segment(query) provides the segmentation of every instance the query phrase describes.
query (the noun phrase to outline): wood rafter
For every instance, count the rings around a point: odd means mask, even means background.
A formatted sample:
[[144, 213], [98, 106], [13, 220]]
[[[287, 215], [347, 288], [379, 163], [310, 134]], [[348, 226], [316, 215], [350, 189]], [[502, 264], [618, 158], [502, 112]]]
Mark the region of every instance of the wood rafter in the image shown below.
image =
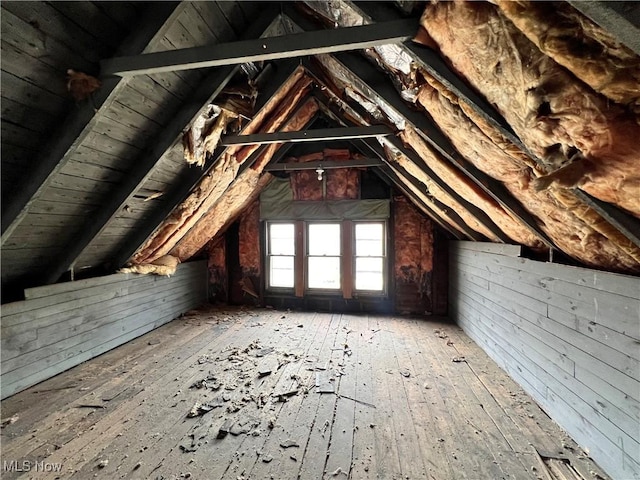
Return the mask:
[[108, 59], [101, 63], [102, 76], [114, 75], [127, 76], [200, 68], [214, 67], [251, 62], [281, 59], [367, 48], [406, 40], [414, 35], [418, 27], [418, 18], [412, 18], [369, 25], [328, 30], [319, 30], [261, 39], [256, 39], [215, 45], [190, 48]]
[[[149, 150], [145, 150], [135, 163], [132, 169], [111, 196], [112, 201], [91, 216], [65, 251], [63, 255], [55, 259], [51, 265], [44, 270], [43, 281], [47, 283], [54, 282], [71, 267], [90, 243], [109, 223], [131, 199], [151, 175], [154, 168], [163, 156], [182, 135], [186, 125], [190, 125], [224, 88], [240, 68], [236, 64], [215, 70], [205, 77], [196, 91], [171, 120], [155, 137]], [[258, 36], [267, 29], [277, 15], [277, 11], [273, 8], [260, 17], [247, 31], [248, 36]]]
[[368, 127], [359, 127], [329, 128], [309, 130], [297, 132], [279, 132], [264, 134], [242, 135], [228, 136], [222, 139], [221, 145], [225, 146], [240, 145], [263, 144], [283, 143], [294, 142], [316, 142], [362, 138], [367, 138], [392, 135], [392, 131], [387, 126], [372, 126]]
[[[3, 245], [27, 213], [30, 206], [40, 197], [55, 175], [62, 170], [84, 138], [91, 133], [96, 122], [115, 100], [127, 83], [126, 79], [112, 77], [104, 79], [102, 86], [94, 95], [92, 103], [86, 102], [79, 105], [75, 111], [62, 125], [58, 133], [52, 136], [50, 143], [43, 148], [35, 164], [36, 168], [29, 172], [20, 188], [16, 189], [16, 194], [10, 203], [3, 205], [1, 219], [2, 237], [1, 241]], [[163, 2], [149, 7], [146, 17], [146, 22], [134, 31], [131, 37], [124, 41], [121, 53], [128, 55], [141, 52], [149, 45], [157, 44], [182, 11], [185, 5], [174, 2]]]

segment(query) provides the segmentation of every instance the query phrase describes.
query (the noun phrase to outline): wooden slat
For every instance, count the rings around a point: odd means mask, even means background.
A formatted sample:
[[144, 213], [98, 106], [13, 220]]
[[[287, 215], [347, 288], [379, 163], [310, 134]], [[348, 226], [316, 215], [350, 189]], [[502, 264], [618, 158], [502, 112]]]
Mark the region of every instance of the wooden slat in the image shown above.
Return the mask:
[[[6, 241], [13, 230], [28, 213], [30, 205], [42, 192], [64, 165], [74, 150], [90, 133], [101, 109], [113, 102], [119, 90], [125, 83], [113, 78], [103, 79], [102, 86], [94, 95], [92, 105], [87, 102], [80, 105], [67, 119], [63, 125], [59, 126], [60, 132], [52, 136], [47, 148], [38, 157], [37, 166], [25, 180], [18, 192], [9, 204], [3, 205], [2, 218], [2, 242]], [[150, 7], [144, 23], [124, 43], [121, 52], [137, 53], [157, 44], [169, 25], [181, 11], [180, 7], [169, 1], [162, 4]], [[51, 8], [42, 3], [34, 3], [11, 2], [12, 8], [25, 11], [28, 18], [34, 8], [38, 14], [46, 14], [42, 9]], [[42, 29], [50, 28], [53, 32], [65, 25], [59, 25], [59, 18], [49, 12], [51, 18], [42, 18]], [[6, 86], [5, 77], [19, 87], [11, 74], [2, 73], [3, 90]], [[83, 36], [79, 35], [73, 38], [75, 43], [81, 43]], [[53, 111], [60, 112], [60, 108]], [[71, 33], [65, 30], [64, 34]], [[102, 57], [108, 54], [103, 52]]]
[[[117, 275], [132, 287], [122, 290], [119, 286], [123, 282], [111, 283], [101, 280], [86, 281], [76, 286], [85, 288], [69, 291], [67, 286], [57, 288], [62, 292], [55, 293], [55, 288], [48, 291], [51, 295], [6, 305], [3, 309], [3, 356], [2, 369], [3, 397], [68, 368], [137, 336], [170, 320], [183, 311], [203, 301], [206, 295], [204, 262], [179, 266], [179, 274], [171, 278]], [[78, 295], [86, 295], [82, 301], [74, 300]], [[142, 286], [141, 294], [135, 295], [138, 285]], [[98, 298], [104, 298], [108, 303], [99, 303]], [[36, 331], [36, 339], [31, 335], [30, 331]], [[56, 323], [50, 323], [55, 318], [60, 320]], [[94, 294], [100, 291], [113, 293]], [[19, 324], [20, 329], [12, 329]]]
[[450, 308], [461, 326], [542, 405], [550, 416], [555, 419], [616, 476], [623, 478], [640, 471], [637, 462], [629, 461], [640, 446], [637, 441], [637, 426], [640, 415], [640, 363], [637, 348], [640, 307], [637, 290], [640, 283], [637, 278], [527, 260], [492, 252], [485, 252], [454, 241], [450, 249], [450, 297], [452, 304]]
[[508, 245], [480, 242], [455, 242], [456, 248], [478, 252], [491, 253], [510, 256], [513, 257], [520, 257], [522, 249], [521, 245]]

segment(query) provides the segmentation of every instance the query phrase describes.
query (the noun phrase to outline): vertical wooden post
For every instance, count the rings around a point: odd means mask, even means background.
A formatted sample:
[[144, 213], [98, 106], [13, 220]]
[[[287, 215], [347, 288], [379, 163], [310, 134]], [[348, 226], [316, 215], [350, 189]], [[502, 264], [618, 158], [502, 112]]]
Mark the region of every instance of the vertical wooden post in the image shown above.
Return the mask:
[[354, 259], [353, 255], [354, 251], [353, 240], [353, 222], [348, 220], [342, 222], [342, 254], [341, 258], [342, 270], [342, 286], [343, 298], [351, 300], [354, 286], [354, 274], [353, 270], [354, 264]]
[[304, 239], [305, 231], [305, 225], [304, 221], [295, 221], [295, 257], [294, 261], [295, 277], [294, 283], [295, 295], [297, 297], [303, 297], [305, 289], [305, 277], [304, 272], [305, 270], [304, 265], [306, 256]]

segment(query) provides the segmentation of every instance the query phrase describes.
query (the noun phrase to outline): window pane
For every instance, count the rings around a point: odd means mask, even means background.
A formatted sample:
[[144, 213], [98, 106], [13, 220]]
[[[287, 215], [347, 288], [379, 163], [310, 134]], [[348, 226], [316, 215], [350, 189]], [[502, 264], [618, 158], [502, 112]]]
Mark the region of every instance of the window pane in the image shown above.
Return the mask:
[[329, 289], [340, 289], [340, 257], [308, 257], [308, 284], [309, 288]]
[[383, 224], [379, 223], [373, 224], [355, 224], [356, 256], [384, 256], [384, 242], [383, 238], [384, 232]]
[[295, 246], [294, 233], [294, 224], [271, 224], [269, 227], [269, 253], [272, 255], [294, 255]]
[[294, 286], [294, 256], [272, 256], [270, 260], [269, 285], [273, 287], [281, 287], [290, 288]]
[[383, 290], [383, 258], [356, 258], [355, 270], [355, 286], [356, 290], [374, 290], [379, 291]]
[[341, 251], [340, 244], [341, 246], [340, 224], [310, 224], [309, 226], [308, 251], [309, 255], [317, 256], [326, 255], [330, 255], [335, 256], [340, 255]]

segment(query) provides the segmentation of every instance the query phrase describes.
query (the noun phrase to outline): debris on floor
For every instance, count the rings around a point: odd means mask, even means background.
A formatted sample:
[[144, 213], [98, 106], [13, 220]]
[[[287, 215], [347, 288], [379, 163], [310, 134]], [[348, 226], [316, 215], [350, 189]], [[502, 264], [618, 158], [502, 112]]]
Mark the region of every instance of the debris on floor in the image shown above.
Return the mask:
[[280, 446], [285, 449], [293, 447], [299, 447], [299, 444], [296, 442], [290, 439], [288, 439], [280, 443]]

